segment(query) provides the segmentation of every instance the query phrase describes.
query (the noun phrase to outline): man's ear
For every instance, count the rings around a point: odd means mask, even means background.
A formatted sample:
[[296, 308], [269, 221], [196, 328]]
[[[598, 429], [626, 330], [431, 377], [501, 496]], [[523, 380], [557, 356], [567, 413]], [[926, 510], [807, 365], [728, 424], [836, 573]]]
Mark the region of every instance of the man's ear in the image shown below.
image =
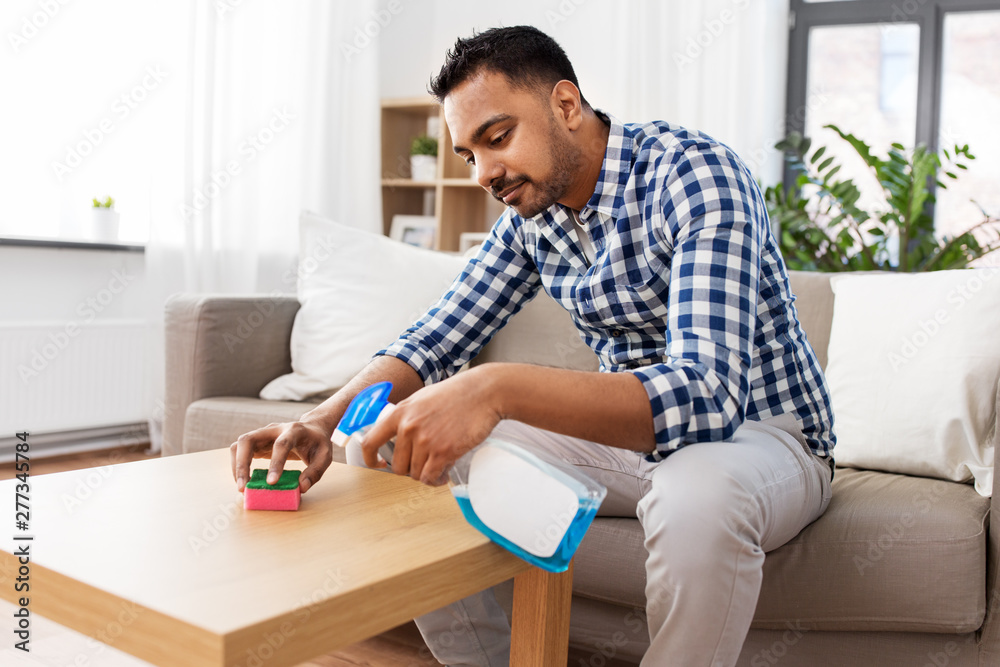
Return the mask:
[[550, 99], [553, 113], [557, 119], [562, 121], [571, 132], [580, 127], [583, 121], [583, 110], [578, 89], [571, 81], [561, 80], [553, 87]]

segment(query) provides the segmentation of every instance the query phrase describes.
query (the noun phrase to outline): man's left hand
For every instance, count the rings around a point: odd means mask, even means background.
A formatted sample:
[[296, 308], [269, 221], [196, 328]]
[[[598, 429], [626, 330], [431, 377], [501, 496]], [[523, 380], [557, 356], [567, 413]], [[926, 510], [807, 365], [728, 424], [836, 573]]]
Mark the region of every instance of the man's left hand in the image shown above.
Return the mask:
[[379, 448], [395, 436], [392, 468], [395, 473], [409, 476], [424, 483], [437, 486], [447, 482], [447, 473], [456, 460], [486, 439], [502, 418], [495, 383], [491, 381], [490, 364], [473, 368], [433, 385], [422, 388], [398, 404], [393, 412], [373, 427], [365, 437], [362, 446], [365, 463], [370, 468], [376, 468]]

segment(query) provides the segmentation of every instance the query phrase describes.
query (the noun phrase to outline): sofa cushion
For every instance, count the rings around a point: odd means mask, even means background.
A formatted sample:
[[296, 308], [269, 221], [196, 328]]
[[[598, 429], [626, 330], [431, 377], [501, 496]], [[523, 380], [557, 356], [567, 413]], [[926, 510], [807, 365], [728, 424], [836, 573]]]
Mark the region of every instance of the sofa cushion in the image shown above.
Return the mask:
[[[268, 401], [254, 398], [240, 397], [215, 397], [196, 401], [188, 407], [185, 420], [184, 439], [184, 453], [227, 447], [242, 434], [273, 422], [293, 421], [317, 405], [318, 400], [302, 402]], [[335, 461], [344, 462], [343, 450], [336, 446], [333, 452]]]
[[1000, 268], [941, 271], [920, 274], [844, 275], [831, 280], [836, 295], [826, 374], [838, 441], [834, 454], [839, 464], [855, 468], [924, 476], [962, 482], [974, 479], [977, 491], [987, 497], [992, 491], [1000, 364], [1000, 345], [995, 334], [1000, 328]]
[[304, 210], [300, 218], [300, 263], [298, 274], [298, 297], [301, 304], [291, 331], [291, 373], [275, 378], [260, 391], [260, 397], [269, 400], [297, 400], [316, 395], [329, 395], [344, 385], [367, 364], [375, 353], [392, 342], [427, 311], [449, 288], [468, 263], [465, 258], [418, 248], [386, 237], [340, 224]]
[[585, 371], [597, 371], [599, 367], [598, 357], [582, 338], [569, 313], [541, 289], [538, 294], [507, 322], [473, 361], [473, 365], [490, 362], [525, 363]]
[[831, 276], [835, 274], [803, 271], [789, 271], [789, 280], [792, 291], [796, 298], [794, 303], [800, 323], [811, 345], [822, 368], [826, 368], [828, 357], [827, 350], [830, 338], [833, 314], [834, 294], [831, 287]]
[[[955, 633], [969, 632], [981, 627], [985, 612], [986, 519], [990, 501], [965, 484], [876, 472], [838, 468], [833, 484], [833, 499], [826, 513], [783, 547], [766, 554], [764, 581], [753, 624], [754, 628], [785, 629], [790, 619], [810, 630], [839, 631], [909, 631]], [[574, 593], [628, 607], [645, 608], [643, 534], [637, 519], [598, 518], [585, 538], [574, 560]]]

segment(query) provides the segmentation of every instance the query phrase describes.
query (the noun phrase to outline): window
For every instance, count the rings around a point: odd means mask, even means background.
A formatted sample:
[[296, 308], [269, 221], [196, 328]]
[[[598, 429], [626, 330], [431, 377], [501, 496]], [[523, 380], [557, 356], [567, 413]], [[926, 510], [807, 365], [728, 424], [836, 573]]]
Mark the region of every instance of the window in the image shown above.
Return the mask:
[[939, 141], [942, 146], [968, 143], [978, 158], [962, 177], [937, 195], [937, 224], [940, 231], [950, 233], [961, 231], [969, 220], [981, 215], [977, 204], [993, 215], [1000, 215], [1000, 11], [948, 13], [944, 18]]
[[854, 151], [823, 126], [831, 123], [859, 137], [883, 154], [894, 141], [909, 147], [922, 143], [934, 149], [967, 144], [978, 159], [945, 190], [938, 189], [935, 222], [938, 233], [952, 235], [983, 219], [977, 204], [994, 216], [1000, 215], [1000, 38], [1000, 0], [858, 0], [820, 1], [791, 0], [787, 129], [804, 133], [843, 162], [842, 174], [852, 177], [872, 199], [878, 197], [878, 183]]
[[184, 100], [188, 42], [184, 36], [190, 20], [185, 3], [137, 3], [126, 0], [98, 0], [85, 5], [54, 3], [19, 3], [24, 13], [10, 20], [0, 67], [0, 89], [6, 91], [1, 117], [4, 159], [0, 163], [0, 180], [5, 197], [0, 222], [0, 235], [72, 239], [88, 238], [93, 198], [114, 197], [121, 221], [120, 240], [141, 242], [147, 240], [149, 218], [159, 184], [183, 171]]

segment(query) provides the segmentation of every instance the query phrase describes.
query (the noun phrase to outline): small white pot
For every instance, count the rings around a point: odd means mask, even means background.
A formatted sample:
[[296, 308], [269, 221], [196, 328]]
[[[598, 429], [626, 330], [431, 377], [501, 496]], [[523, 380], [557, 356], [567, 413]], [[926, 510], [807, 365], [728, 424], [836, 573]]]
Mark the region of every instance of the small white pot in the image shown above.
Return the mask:
[[113, 209], [94, 207], [92, 213], [90, 231], [90, 236], [93, 240], [102, 241], [118, 241], [120, 214]]
[[437, 157], [426, 155], [410, 155], [411, 178], [416, 181], [432, 181], [436, 179], [437, 165]]

